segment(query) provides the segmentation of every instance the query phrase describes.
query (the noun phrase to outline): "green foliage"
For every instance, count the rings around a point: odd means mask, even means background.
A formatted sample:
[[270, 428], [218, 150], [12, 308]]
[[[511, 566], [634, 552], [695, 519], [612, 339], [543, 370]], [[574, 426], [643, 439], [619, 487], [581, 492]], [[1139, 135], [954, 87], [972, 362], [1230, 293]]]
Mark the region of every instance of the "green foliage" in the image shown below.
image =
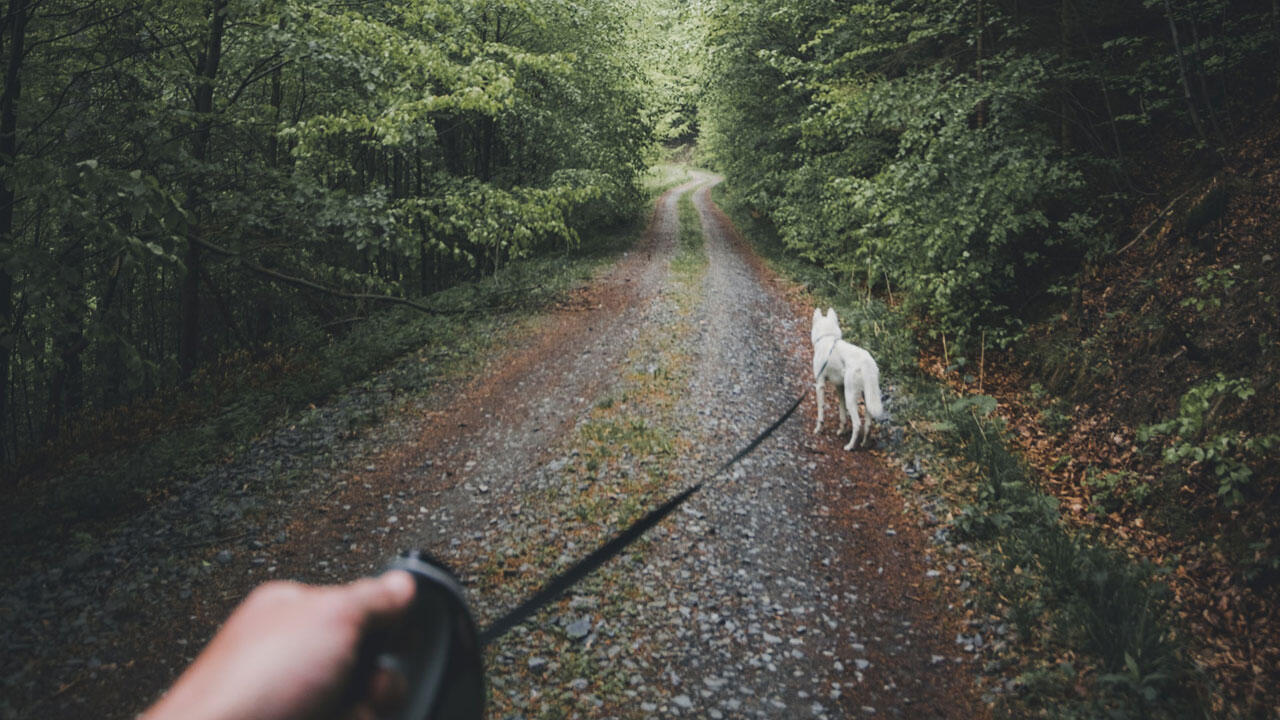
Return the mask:
[[[1060, 523], [1056, 499], [1037, 490], [1025, 463], [1005, 447], [999, 422], [984, 418], [994, 401], [981, 395], [940, 404], [932, 411], [942, 421], [933, 424], [949, 438], [955, 453], [966, 461], [979, 479], [976, 501], [964, 510], [955, 526], [967, 537], [987, 541], [1000, 549], [992, 555], [999, 568], [996, 578], [998, 592], [1015, 603], [1010, 614], [1024, 640], [1036, 638], [1087, 652], [1097, 658], [1102, 670], [1098, 692], [1057, 709], [1069, 716], [1093, 717], [1104, 709], [1114, 717], [1172, 716], [1196, 707], [1194, 674], [1180, 642], [1169, 629], [1171, 618], [1167, 589], [1151, 579], [1157, 572], [1146, 563], [1136, 563], [1093, 538], [1068, 532]], [[1025, 698], [1034, 706], [1064, 691], [1074, 695], [1074, 688], [1056, 689], [1051, 677], [1023, 679], [1043, 685], [1041, 694]]]
[[[1172, 51], [1164, 3], [1136, 2], [1028, 6], [875, 0], [856, 2], [753, 0], [712, 3], [706, 22], [711, 52], [701, 117], [704, 151], [742, 199], [774, 222], [790, 250], [850, 280], [897, 292], [927, 334], [947, 336], [958, 347], [972, 346], [981, 334], [1001, 347], [1020, 335], [1029, 301], [1042, 297], [1087, 259], [1101, 259], [1110, 246], [1102, 227], [1131, 185], [1119, 180], [1129, 170], [1140, 176], [1146, 168], [1128, 165], [1132, 147], [1149, 143], [1149, 126], [1156, 121], [1206, 119], [1204, 125], [1221, 136], [1214, 141], [1202, 128], [1197, 142], [1222, 142], [1229, 75], [1252, 67], [1274, 80], [1277, 46], [1261, 26], [1275, 23], [1265, 10], [1223, 0], [1194, 0], [1173, 4], [1183, 48], [1180, 57]], [[1262, 97], [1273, 90], [1260, 78], [1237, 98]], [[1220, 193], [1205, 201], [1206, 213], [1222, 206]], [[1185, 83], [1195, 84], [1195, 96], [1189, 105], [1183, 97]]]
[[1090, 466], [1082, 483], [1090, 490], [1092, 504], [1091, 509], [1095, 514], [1102, 516], [1130, 507], [1142, 506], [1151, 497], [1152, 489], [1149, 483], [1139, 481], [1137, 475], [1130, 471], [1102, 471]]
[[[979, 543], [993, 572], [993, 595], [1009, 599], [1008, 616], [1030, 653], [1059, 657], [1069, 648], [1080, 662], [1099, 669], [1098, 684], [1083, 696], [1079, 690], [1085, 677], [1070, 663], [1029, 670], [1019, 679], [1026, 692], [1005, 696], [1003, 711], [1014, 717], [1043, 715], [1055, 717], [1202, 717], [1201, 680], [1174, 630], [1168, 592], [1158, 580], [1159, 571], [1108, 548], [1100, 539], [1071, 531], [1061, 523], [1057, 499], [1037, 489], [1034, 475], [1022, 459], [1008, 449], [1001, 421], [994, 416], [997, 401], [989, 396], [952, 397], [918, 376], [916, 336], [907, 328], [903, 315], [835, 277], [832, 270], [794, 256], [772, 235], [770, 225], [730, 199], [725, 205], [761, 254], [785, 274], [806, 285], [819, 303], [835, 305], [847, 336], [872, 349], [885, 377], [894, 378], [894, 418], [935, 432], [947, 454], [961, 461], [960, 472], [977, 479], [971, 502], [958, 515], [954, 528], [964, 539]], [[1142, 494], [1136, 484], [1124, 491], [1131, 498]], [[1033, 391], [1040, 400], [1049, 396], [1043, 387]]]
[[1200, 294], [1186, 298], [1180, 303], [1182, 307], [1188, 307], [1200, 312], [1208, 310], [1221, 308], [1226, 295], [1236, 284], [1236, 276], [1240, 270], [1238, 263], [1230, 268], [1221, 268], [1209, 267], [1204, 269], [1201, 275], [1196, 278], [1194, 283]]
[[1273, 583], [1280, 578], [1280, 550], [1276, 546], [1275, 540], [1271, 538], [1266, 538], [1248, 544], [1250, 555], [1244, 563], [1243, 574], [1246, 581], [1252, 584], [1264, 585]]
[[653, 39], [645, 52], [646, 83], [649, 99], [645, 107], [651, 113], [657, 139], [670, 146], [690, 144], [696, 140], [699, 132], [698, 100], [704, 90], [704, 29], [701, 8], [696, 4], [663, 0], [650, 0], [643, 3], [634, 32]]
[[[975, 337], [983, 328], [1000, 345], [1019, 331], [1008, 309], [1065, 257], [1079, 258], [1097, 247], [1084, 206], [1062, 201], [1084, 189], [1083, 175], [1058, 154], [1048, 129], [1030, 109], [1043, 101], [1048, 78], [1043, 57], [1008, 54], [992, 60], [979, 80], [948, 61], [931, 61], [919, 50], [963, 39], [970, 18], [955, 13], [951, 4], [926, 4], [913, 11], [890, 11], [887, 5], [863, 2], [851, 16], [819, 4], [807, 5], [811, 12], [782, 10], [779, 3], [760, 2], [751, 10], [718, 14], [715, 74], [729, 86], [708, 101], [709, 151], [750, 202], [774, 220], [785, 243], [797, 253], [849, 277], [901, 290], [909, 309], [934, 320], [928, 332]], [[885, 65], [899, 60], [905, 66], [885, 73]], [[732, 51], [730, 44], [757, 50]]]
[[[474, 366], [477, 358], [502, 331], [591, 276], [599, 264], [636, 242], [644, 221], [638, 214], [632, 224], [616, 231], [586, 235], [576, 258], [546, 257], [517, 261], [480, 280], [460, 283], [427, 299], [439, 315], [426, 315], [403, 307], [372, 315], [337, 335], [313, 323], [299, 329], [296, 347], [266, 347], [263, 358], [230, 357], [224, 367], [202, 372], [183, 398], [189, 415], [176, 410], [165, 431], [135, 446], [121, 447], [105, 459], [98, 454], [71, 451], [64, 474], [46, 486], [25, 489], [39, 494], [9, 504], [1, 517], [5, 541], [15, 545], [45, 541], [74, 523], [114, 518], [141, 508], [149, 494], [165, 491], [171, 481], [200, 473], [207, 464], [240, 452], [264, 431], [284, 418], [305, 427], [324, 412], [314, 406], [352, 386], [378, 399], [376, 403], [340, 403], [338, 422], [349, 433], [359, 432], [404, 397], [426, 392], [437, 382]], [[122, 411], [119, 422], [126, 425], [130, 412], [148, 412], [145, 406]]]
[[1058, 620], [1064, 635], [1077, 636], [1078, 644], [1100, 656], [1107, 671], [1097, 678], [1101, 685], [1112, 693], [1127, 697], [1142, 713], [1194, 712], [1185, 682], [1191, 675], [1188, 660], [1168, 628], [1169, 593], [1161, 584], [1151, 582], [1154, 569], [1145, 563], [1133, 563], [1123, 556], [1098, 544], [1085, 543], [1078, 536], [1069, 540], [1060, 534], [1049, 541], [1063, 546], [1061, 551], [1047, 550], [1043, 557], [1057, 560], [1057, 564], [1046, 568], [1046, 576], [1052, 583], [1051, 592], [1063, 597], [1065, 609]]
[[639, 181], [652, 140], [653, 101], [640, 66], [649, 36], [636, 35], [638, 6], [546, 0], [420, 0], [337, 5], [296, 0], [184, 2], [157, 0], [103, 11], [97, 4], [56, 1], [16, 5], [26, 23], [5, 22], [0, 43], [7, 53], [24, 31], [25, 52], [2, 57], [21, 84], [6, 87], [0, 107], [13, 111], [13, 151], [0, 153], [0, 190], [17, 195], [0, 219], [0, 409], [0, 465], [55, 437], [79, 417], [169, 391], [223, 355], [301, 340], [307, 327], [331, 323], [352, 310], [323, 290], [419, 298], [466, 280], [492, 274], [516, 259], [574, 249], [584, 230], [629, 221], [643, 202]]
[[1257, 464], [1269, 456], [1271, 450], [1280, 444], [1280, 435], [1257, 435], [1244, 431], [1222, 426], [1222, 419], [1232, 408], [1223, 406], [1229, 402], [1242, 403], [1257, 394], [1255, 388], [1244, 378], [1229, 379], [1220, 372], [1215, 377], [1198, 383], [1180, 398], [1178, 416], [1139, 429], [1138, 440], [1146, 444], [1157, 438], [1166, 438], [1161, 458], [1168, 465], [1184, 468], [1192, 476], [1207, 475], [1217, 483], [1217, 495], [1228, 508], [1242, 501]]
[[1063, 435], [1069, 432], [1074, 424], [1074, 419], [1071, 413], [1072, 409], [1066, 401], [1056, 398], [1044, 400], [1044, 406], [1038, 414], [1038, 419], [1042, 427], [1049, 432], [1058, 435]]
[[731, 215], [736, 225], [753, 244], [755, 251], [786, 275], [804, 284], [819, 303], [836, 309], [845, 338], [868, 349], [875, 357], [883, 377], [906, 377], [915, 373], [919, 347], [914, 333], [895, 319], [894, 313], [884, 302], [859, 290], [849, 283], [838, 281], [829, 270], [790, 252], [777, 235], [776, 229], [766, 218], [754, 216], [748, 207], [735, 197], [727, 194], [724, 184], [720, 182], [712, 190], [714, 200]]

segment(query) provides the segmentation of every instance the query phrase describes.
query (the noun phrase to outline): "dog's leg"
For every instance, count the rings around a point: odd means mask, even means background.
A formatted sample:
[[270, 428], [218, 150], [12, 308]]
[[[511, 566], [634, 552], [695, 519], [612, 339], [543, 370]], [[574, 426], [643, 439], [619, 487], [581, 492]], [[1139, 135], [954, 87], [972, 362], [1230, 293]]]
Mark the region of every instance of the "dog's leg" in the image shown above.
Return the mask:
[[859, 437], [860, 423], [857, 395], [857, 385], [852, 382], [846, 382], [842, 399], [842, 404], [847, 405], [852, 427], [850, 440], [848, 444], [844, 446], [844, 450], [852, 450], [856, 445]]
[[[862, 447], [866, 447], [869, 440], [870, 430], [871, 432], [873, 418], [869, 411], [868, 411], [864, 420], [865, 423], [863, 427], [863, 435], [860, 443]], [[864, 396], [864, 403], [865, 401], [865, 394]]]
[[837, 387], [836, 395], [837, 395], [839, 414], [839, 424], [837, 432], [838, 435], [843, 432], [845, 427], [848, 413], [844, 389], [843, 387]]
[[[874, 373], [863, 375], [862, 382], [860, 386], [862, 390], [863, 401], [866, 406], [865, 426], [861, 443], [864, 448], [868, 442], [873, 420], [876, 416], [872, 412], [872, 404], [878, 404], [879, 399], [879, 391], [878, 384], [873, 381], [869, 381], [867, 377], [874, 377]], [[875, 393], [874, 397], [871, 393]]]
[[815, 434], [819, 433], [824, 417], [823, 379], [820, 376], [815, 383], [815, 391], [817, 403], [817, 420], [814, 429]]

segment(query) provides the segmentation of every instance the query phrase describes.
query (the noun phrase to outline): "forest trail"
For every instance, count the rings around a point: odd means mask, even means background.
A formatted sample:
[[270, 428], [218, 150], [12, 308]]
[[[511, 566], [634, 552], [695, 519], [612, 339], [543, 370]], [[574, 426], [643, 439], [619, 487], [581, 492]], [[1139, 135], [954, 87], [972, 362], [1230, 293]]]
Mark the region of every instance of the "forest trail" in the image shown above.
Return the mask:
[[[810, 383], [809, 307], [756, 258], [709, 196], [714, 176], [699, 174], [659, 199], [644, 242], [525, 332], [503, 340], [466, 382], [400, 408], [325, 471], [304, 466], [303, 479], [286, 488], [253, 487], [266, 452], [230, 462], [131, 523], [63, 570], [29, 568], [4, 598], [21, 624], [6, 640], [5, 692], [15, 717], [130, 717], [151, 700], [196, 653], [232, 606], [253, 586], [271, 577], [334, 583], [374, 572], [399, 550], [418, 547], [444, 559], [460, 573], [482, 626], [660, 499], [698, 480], [770, 422]], [[831, 425], [814, 437], [814, 403], [808, 398], [801, 412], [753, 454], [578, 589], [490, 647], [491, 717], [984, 717], [972, 683], [975, 657], [960, 650], [958, 601], [924, 528], [907, 514], [894, 488], [896, 471], [879, 450], [844, 453]], [[292, 425], [258, 441], [280, 462], [321, 442], [351, 443], [330, 433], [309, 442], [281, 439], [299, 431]], [[704, 231], [701, 243], [680, 235], [679, 200], [690, 191]], [[240, 508], [191, 537], [176, 534], [216, 502]]]

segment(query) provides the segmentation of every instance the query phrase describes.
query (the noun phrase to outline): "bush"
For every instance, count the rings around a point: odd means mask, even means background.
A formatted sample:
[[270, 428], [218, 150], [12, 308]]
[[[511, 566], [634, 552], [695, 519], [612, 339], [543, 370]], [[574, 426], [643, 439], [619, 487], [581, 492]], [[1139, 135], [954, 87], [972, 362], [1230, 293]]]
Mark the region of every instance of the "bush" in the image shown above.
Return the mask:
[[1229, 379], [1219, 372], [1214, 378], [1204, 381], [1188, 390], [1180, 399], [1178, 416], [1171, 419], [1141, 428], [1138, 434], [1139, 442], [1149, 443], [1156, 438], [1167, 437], [1171, 440], [1163, 447], [1162, 458], [1166, 465], [1182, 467], [1194, 478], [1207, 476], [1217, 483], [1217, 495], [1226, 506], [1231, 507], [1244, 499], [1244, 491], [1254, 475], [1254, 468], [1280, 441], [1280, 435], [1251, 436], [1247, 431], [1221, 427], [1227, 411], [1223, 405], [1234, 397], [1235, 403], [1242, 403], [1257, 394], [1251, 384], [1243, 378]]

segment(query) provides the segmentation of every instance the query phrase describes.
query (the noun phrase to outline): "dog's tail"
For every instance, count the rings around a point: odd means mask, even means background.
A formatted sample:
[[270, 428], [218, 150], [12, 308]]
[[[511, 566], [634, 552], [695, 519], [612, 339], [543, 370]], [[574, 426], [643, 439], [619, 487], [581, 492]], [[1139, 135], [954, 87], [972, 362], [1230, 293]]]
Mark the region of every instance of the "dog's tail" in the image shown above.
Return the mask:
[[889, 418], [882, 405], [882, 398], [879, 383], [879, 369], [872, 358], [863, 372], [864, 384], [864, 400], [868, 413], [877, 421], [882, 422]]

